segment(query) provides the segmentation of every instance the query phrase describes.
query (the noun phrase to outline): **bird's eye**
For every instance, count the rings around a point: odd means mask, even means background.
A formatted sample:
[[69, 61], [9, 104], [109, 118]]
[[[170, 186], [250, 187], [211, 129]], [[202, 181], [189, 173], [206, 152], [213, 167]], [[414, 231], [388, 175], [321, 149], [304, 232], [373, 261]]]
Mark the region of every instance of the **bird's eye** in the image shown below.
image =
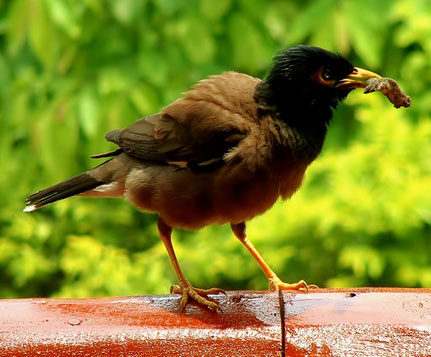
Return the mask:
[[327, 68], [324, 68], [322, 71], [321, 76], [324, 81], [328, 81], [332, 80], [332, 75], [331, 71]]
[[336, 81], [336, 77], [331, 69], [327, 67], [320, 67], [319, 69], [314, 72], [311, 76], [311, 79], [321, 85], [326, 87], [330, 87], [334, 85]]

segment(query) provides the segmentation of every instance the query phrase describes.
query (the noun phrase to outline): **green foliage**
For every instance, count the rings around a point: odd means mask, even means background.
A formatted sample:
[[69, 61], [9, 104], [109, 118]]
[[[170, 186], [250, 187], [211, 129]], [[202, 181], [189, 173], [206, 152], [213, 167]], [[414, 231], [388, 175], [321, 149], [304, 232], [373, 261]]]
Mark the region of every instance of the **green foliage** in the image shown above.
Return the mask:
[[[103, 138], [108, 130], [124, 127], [139, 118], [157, 111], [177, 98], [194, 83], [206, 76], [228, 70], [242, 71], [263, 77], [276, 50], [298, 43], [309, 43], [340, 52], [354, 63], [398, 80], [404, 90], [412, 96], [412, 108], [396, 110], [380, 93], [369, 94], [353, 93], [335, 114], [323, 154], [310, 168], [302, 188], [290, 201], [277, 203], [270, 211], [250, 222], [248, 232], [251, 239], [284, 280], [293, 282], [303, 278], [318, 285], [335, 287], [367, 285], [431, 286], [431, 274], [431, 6], [428, 0], [384, 0], [249, 1], [129, 0], [115, 1], [16, 0], [0, 2], [0, 195], [0, 292], [0, 297], [127, 295], [145, 293], [166, 293], [175, 279], [167, 254], [157, 236], [154, 215], [140, 213], [121, 200], [70, 198], [32, 214], [22, 214], [23, 202], [30, 193], [97, 165], [88, 155], [113, 149]], [[186, 276], [198, 287], [218, 286], [229, 289], [265, 289], [267, 283], [258, 266], [226, 227], [211, 226], [197, 232], [174, 231], [174, 244]]]

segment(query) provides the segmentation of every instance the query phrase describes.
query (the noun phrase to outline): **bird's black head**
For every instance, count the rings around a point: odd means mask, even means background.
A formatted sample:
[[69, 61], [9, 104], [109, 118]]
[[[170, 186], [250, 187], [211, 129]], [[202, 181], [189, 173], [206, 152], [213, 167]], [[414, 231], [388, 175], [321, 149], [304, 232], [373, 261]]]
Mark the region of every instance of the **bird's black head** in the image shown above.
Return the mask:
[[277, 91], [290, 90], [291, 88], [295, 91], [300, 93], [311, 99], [315, 98], [326, 102], [329, 106], [334, 107], [347, 96], [350, 91], [336, 85], [354, 71], [354, 66], [348, 61], [339, 55], [317, 47], [309, 46], [297, 46], [280, 52], [274, 59], [274, 65], [267, 79]]
[[339, 55], [321, 48], [310, 46], [300, 45], [282, 51], [275, 57], [273, 67], [268, 76], [256, 87], [255, 99], [262, 108], [270, 111], [280, 119], [291, 124], [297, 123], [306, 126], [319, 123], [328, 124], [332, 116], [331, 108], [336, 108], [339, 103], [344, 100], [351, 90], [358, 87], [363, 87], [365, 83], [352, 80], [361, 78], [380, 77], [375, 74], [355, 67], [348, 61]]

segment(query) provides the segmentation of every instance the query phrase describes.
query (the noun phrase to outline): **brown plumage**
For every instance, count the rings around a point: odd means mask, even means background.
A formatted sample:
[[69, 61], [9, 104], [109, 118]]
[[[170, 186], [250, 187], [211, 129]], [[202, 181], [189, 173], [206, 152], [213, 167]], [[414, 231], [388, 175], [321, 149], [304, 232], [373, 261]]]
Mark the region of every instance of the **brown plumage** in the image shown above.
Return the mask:
[[156, 212], [159, 216], [159, 233], [166, 246], [179, 280], [173, 291], [182, 294], [181, 308], [185, 307], [189, 297], [215, 310], [218, 305], [207, 298], [206, 294], [223, 292], [216, 288], [205, 290], [193, 288], [181, 272], [171, 242], [171, 227], [198, 229], [207, 225], [230, 223], [234, 233], [253, 255], [269, 279], [271, 289], [308, 289], [304, 281], [293, 284], [282, 283], [247, 239], [245, 233], [245, 222], [269, 209], [280, 197], [285, 199], [291, 196], [301, 184], [306, 168], [320, 153], [332, 113], [331, 109], [347, 96], [350, 90], [364, 84], [353, 79], [376, 77], [373, 73], [355, 68], [347, 61], [339, 56], [318, 48], [307, 46], [299, 46], [281, 52], [275, 59], [274, 67], [264, 81], [244, 74], [229, 72], [201, 81], [181, 98], [163, 109], [160, 113], [149, 116], [134, 123], [126, 129], [111, 131], [106, 136], [107, 140], [116, 144], [119, 149], [93, 157], [112, 157], [111, 159], [87, 172], [28, 197], [26, 211], [32, 211], [54, 201], [78, 194], [91, 197], [125, 197], [129, 202], [143, 211]]

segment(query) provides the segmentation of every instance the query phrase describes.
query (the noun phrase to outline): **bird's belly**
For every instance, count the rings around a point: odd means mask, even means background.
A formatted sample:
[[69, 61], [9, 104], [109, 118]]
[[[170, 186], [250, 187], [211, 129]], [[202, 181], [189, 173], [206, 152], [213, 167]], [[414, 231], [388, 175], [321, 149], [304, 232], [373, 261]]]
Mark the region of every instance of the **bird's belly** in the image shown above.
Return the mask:
[[130, 173], [126, 183], [126, 197], [132, 204], [145, 211], [157, 212], [169, 226], [191, 229], [198, 229], [210, 224], [239, 223], [250, 219], [268, 210], [276, 201], [280, 195], [278, 182], [274, 182], [274, 176], [265, 172], [244, 172], [240, 167], [226, 168], [210, 172], [195, 172], [187, 169], [181, 170], [175, 169], [169, 166], [153, 166], [137, 170]]

